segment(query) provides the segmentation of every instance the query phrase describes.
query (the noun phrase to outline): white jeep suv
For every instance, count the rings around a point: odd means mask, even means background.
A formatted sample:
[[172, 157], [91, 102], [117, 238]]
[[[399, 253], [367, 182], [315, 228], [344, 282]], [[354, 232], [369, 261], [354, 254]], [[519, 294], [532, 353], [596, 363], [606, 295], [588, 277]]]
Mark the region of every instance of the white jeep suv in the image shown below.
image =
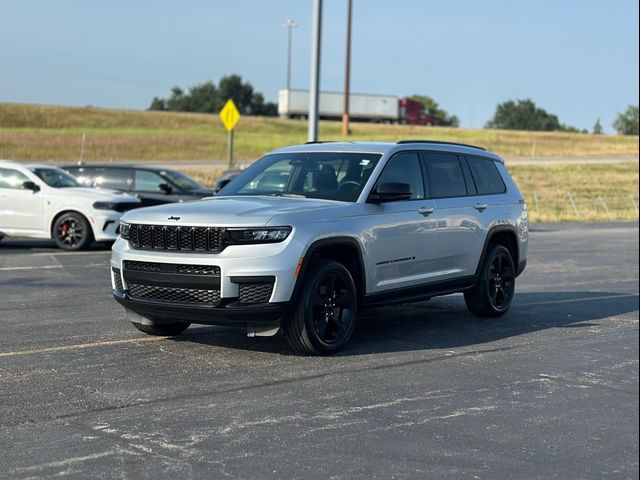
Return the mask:
[[85, 248], [93, 241], [114, 241], [118, 235], [119, 221], [123, 212], [140, 206], [140, 200], [132, 196], [113, 191], [81, 187], [73, 177], [63, 170], [47, 165], [25, 164], [7, 161], [0, 161], [0, 240], [4, 235], [42, 239], [54, 239], [59, 247], [66, 250], [77, 250]]
[[480, 148], [433, 141], [404, 141], [396, 143], [318, 143], [282, 148], [264, 156], [227, 185], [216, 197], [187, 204], [173, 204], [130, 211], [123, 216], [119, 238], [113, 246], [111, 264], [114, 297], [125, 309], [136, 328], [151, 335], [177, 335], [193, 323], [247, 326], [249, 335], [272, 335], [281, 329], [292, 349], [309, 354], [327, 354], [341, 349], [351, 336], [359, 309], [425, 299], [461, 291], [472, 314], [498, 317], [507, 311], [514, 295], [515, 278], [526, 266], [528, 215], [524, 200], [500, 158]]

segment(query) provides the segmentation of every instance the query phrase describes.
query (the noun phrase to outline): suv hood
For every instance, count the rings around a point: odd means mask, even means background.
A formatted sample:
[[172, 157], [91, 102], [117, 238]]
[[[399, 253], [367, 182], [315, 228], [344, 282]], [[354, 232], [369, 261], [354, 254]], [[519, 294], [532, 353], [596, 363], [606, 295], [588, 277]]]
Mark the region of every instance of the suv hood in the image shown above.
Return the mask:
[[267, 196], [227, 196], [223, 197], [215, 197], [188, 203], [175, 203], [133, 210], [125, 214], [121, 220], [130, 223], [195, 226], [220, 226], [224, 227], [241, 226], [265, 226], [269, 220], [278, 215], [288, 213], [297, 213], [316, 210], [341, 207], [345, 203], [328, 200]]

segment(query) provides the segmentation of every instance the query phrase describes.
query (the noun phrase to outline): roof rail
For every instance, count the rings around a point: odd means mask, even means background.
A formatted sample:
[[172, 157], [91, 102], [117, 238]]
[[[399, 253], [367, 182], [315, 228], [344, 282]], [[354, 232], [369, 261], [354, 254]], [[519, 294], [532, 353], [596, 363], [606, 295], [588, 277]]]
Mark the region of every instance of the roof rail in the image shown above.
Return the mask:
[[309, 141], [305, 142], [305, 145], [310, 144], [315, 144], [334, 143], [355, 143], [352, 141], [332, 140], [327, 140], [323, 141]]
[[478, 149], [486, 151], [486, 148], [469, 144], [460, 143], [456, 142], [441, 141], [429, 140], [402, 140], [395, 143], [397, 144], [401, 144], [422, 143], [426, 143], [446, 145], [460, 146]]

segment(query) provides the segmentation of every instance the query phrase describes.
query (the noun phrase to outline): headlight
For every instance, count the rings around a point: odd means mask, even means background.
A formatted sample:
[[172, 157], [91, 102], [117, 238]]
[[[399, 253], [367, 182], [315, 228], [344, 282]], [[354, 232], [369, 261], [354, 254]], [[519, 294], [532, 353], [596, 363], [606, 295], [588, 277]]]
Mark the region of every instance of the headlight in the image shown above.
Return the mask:
[[123, 239], [128, 240], [129, 238], [130, 228], [130, 224], [124, 222], [120, 222], [119, 231], [120, 235]]
[[116, 211], [117, 205], [117, 203], [111, 202], [96, 202], [92, 205], [94, 209], [103, 210], [109, 210]]
[[269, 227], [265, 228], [230, 228], [226, 229], [228, 236], [228, 244], [247, 244], [270, 243], [274, 243], [283, 241], [287, 238], [291, 231], [291, 227]]

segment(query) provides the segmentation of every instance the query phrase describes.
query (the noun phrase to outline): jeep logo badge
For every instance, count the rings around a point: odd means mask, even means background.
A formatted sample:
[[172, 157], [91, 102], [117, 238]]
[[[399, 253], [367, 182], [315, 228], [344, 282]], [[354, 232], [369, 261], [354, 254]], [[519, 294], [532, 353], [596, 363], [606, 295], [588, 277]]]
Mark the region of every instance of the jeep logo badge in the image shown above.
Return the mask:
[[167, 218], [169, 219], [167, 220], [173, 220], [177, 221], [180, 220], [181, 217], [171, 216]]

